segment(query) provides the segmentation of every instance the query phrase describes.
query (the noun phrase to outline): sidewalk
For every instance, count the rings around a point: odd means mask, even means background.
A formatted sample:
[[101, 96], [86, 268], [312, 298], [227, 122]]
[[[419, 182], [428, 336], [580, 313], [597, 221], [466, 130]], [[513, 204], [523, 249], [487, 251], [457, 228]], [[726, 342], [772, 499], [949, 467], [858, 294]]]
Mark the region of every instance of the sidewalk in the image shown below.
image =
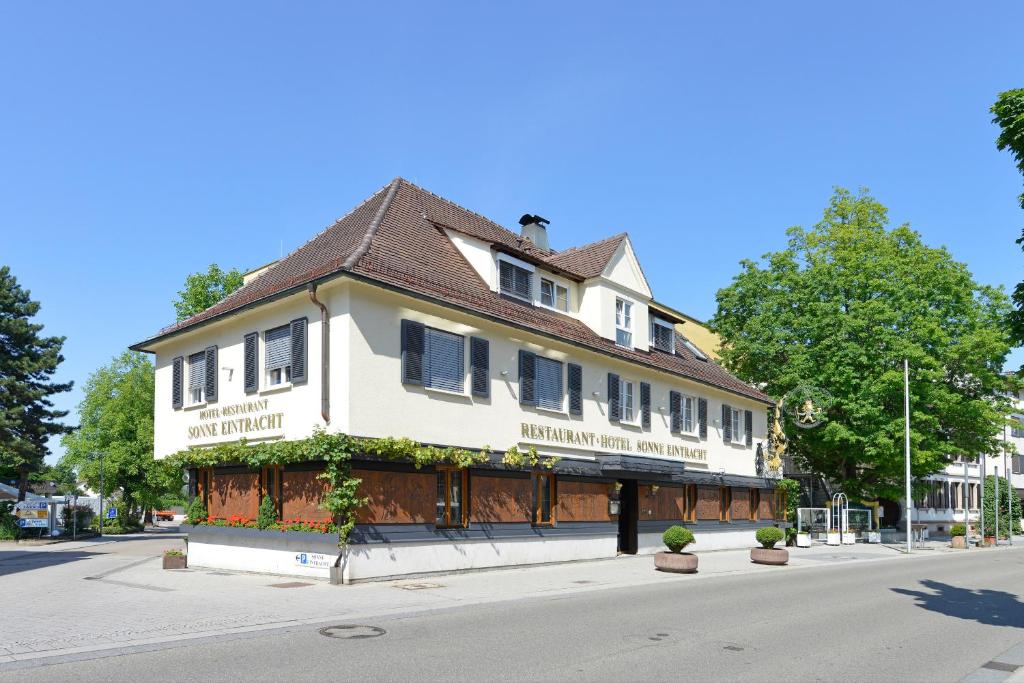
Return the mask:
[[[49, 546], [15, 554], [0, 552], [0, 575], [4, 576], [5, 594], [30, 597], [8, 602], [0, 632], [0, 669], [39, 659], [130, 648], [152, 648], [165, 643], [222, 637], [267, 630], [344, 623], [363, 623], [388, 616], [530, 598], [563, 596], [582, 592], [666, 582], [706, 581], [722, 576], [803, 571], [831, 566], [884, 561], [905, 561], [942, 554], [961, 555], [966, 552], [939, 547], [908, 556], [892, 548], [876, 545], [818, 546], [808, 549], [790, 548], [790, 567], [774, 567], [751, 564], [748, 549], [700, 553], [700, 572], [694, 576], [655, 572], [652, 556], [627, 556], [606, 560], [493, 570], [343, 586], [291, 578], [200, 569], [162, 571], [159, 555], [163, 549], [182, 545], [178, 538], [118, 539]], [[1007, 552], [1003, 548], [966, 551], [970, 553]]]

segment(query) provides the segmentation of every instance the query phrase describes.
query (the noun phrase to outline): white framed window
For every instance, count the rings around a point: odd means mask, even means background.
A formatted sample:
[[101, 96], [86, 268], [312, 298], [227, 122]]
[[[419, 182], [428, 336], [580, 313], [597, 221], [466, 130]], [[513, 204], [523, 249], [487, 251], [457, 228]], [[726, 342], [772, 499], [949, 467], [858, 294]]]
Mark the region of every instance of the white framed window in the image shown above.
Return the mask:
[[537, 401], [537, 407], [557, 411], [564, 411], [563, 370], [563, 363], [549, 358], [537, 356], [535, 362], [535, 394]]
[[636, 383], [631, 380], [624, 379], [620, 379], [620, 422], [635, 423], [638, 418], [638, 412], [636, 409]]
[[206, 381], [205, 372], [205, 361], [206, 355], [204, 351], [190, 355], [188, 359], [189, 385], [189, 400], [191, 405], [204, 403], [205, 398], [204, 394]]
[[433, 328], [425, 327], [423, 369], [424, 387], [464, 394], [465, 367], [464, 354], [464, 336]]
[[616, 309], [615, 313], [616, 327], [616, 345], [631, 349], [633, 348], [632, 333], [633, 328], [632, 315], [632, 302], [621, 298], [616, 298]]
[[499, 271], [499, 291], [503, 294], [527, 301], [532, 303], [532, 281], [533, 273], [528, 269], [504, 259], [499, 259], [498, 263]]
[[694, 433], [696, 430], [696, 407], [697, 399], [691, 396], [686, 395], [682, 395], [680, 408], [681, 412], [681, 428], [684, 433]]
[[279, 386], [289, 383], [291, 379], [292, 349], [291, 325], [284, 325], [264, 332], [266, 382], [268, 386]]
[[731, 431], [731, 439], [733, 443], [745, 443], [745, 430], [743, 422], [743, 415], [742, 411], [734, 409], [730, 409]]
[[568, 312], [568, 288], [545, 278], [541, 278], [541, 295], [540, 299], [542, 305], [564, 312]]
[[651, 317], [650, 332], [651, 344], [658, 349], [671, 353], [675, 353], [675, 330], [673, 325], [667, 321], [653, 316]]

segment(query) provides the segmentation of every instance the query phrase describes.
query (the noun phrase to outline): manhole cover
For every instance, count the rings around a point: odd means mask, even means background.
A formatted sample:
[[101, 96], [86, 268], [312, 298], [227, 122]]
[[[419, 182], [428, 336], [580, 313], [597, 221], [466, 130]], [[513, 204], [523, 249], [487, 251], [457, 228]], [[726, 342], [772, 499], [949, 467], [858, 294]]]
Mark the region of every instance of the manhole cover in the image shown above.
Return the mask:
[[268, 586], [278, 588], [293, 588], [309, 586], [314, 584], [303, 582], [284, 582], [286, 583], [271, 584]]
[[386, 634], [385, 630], [379, 627], [360, 625], [337, 625], [319, 629], [319, 633], [324, 636], [339, 639], [361, 639], [377, 637]]
[[405, 590], [419, 590], [439, 588], [443, 587], [441, 584], [420, 582], [422, 583], [409, 583], [396, 585], [395, 587]]

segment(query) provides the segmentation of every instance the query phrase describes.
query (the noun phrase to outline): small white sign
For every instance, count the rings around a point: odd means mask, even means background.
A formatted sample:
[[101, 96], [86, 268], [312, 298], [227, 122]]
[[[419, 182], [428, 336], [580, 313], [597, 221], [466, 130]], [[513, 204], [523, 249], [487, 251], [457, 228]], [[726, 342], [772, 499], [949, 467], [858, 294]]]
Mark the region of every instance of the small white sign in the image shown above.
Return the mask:
[[295, 564], [301, 566], [320, 568], [326, 568], [331, 566], [334, 558], [328, 555], [320, 553], [295, 553]]

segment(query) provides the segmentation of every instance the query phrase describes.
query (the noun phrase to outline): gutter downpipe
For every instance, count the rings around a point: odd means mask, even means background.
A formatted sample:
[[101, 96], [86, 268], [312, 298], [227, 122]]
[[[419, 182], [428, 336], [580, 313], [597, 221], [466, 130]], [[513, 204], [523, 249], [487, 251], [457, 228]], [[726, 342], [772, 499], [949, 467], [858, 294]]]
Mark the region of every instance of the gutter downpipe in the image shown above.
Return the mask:
[[329, 346], [330, 338], [329, 315], [327, 307], [316, 297], [317, 286], [314, 282], [307, 286], [307, 291], [312, 302], [320, 308], [321, 315], [321, 415], [326, 425], [330, 423], [330, 395], [329, 372]]

